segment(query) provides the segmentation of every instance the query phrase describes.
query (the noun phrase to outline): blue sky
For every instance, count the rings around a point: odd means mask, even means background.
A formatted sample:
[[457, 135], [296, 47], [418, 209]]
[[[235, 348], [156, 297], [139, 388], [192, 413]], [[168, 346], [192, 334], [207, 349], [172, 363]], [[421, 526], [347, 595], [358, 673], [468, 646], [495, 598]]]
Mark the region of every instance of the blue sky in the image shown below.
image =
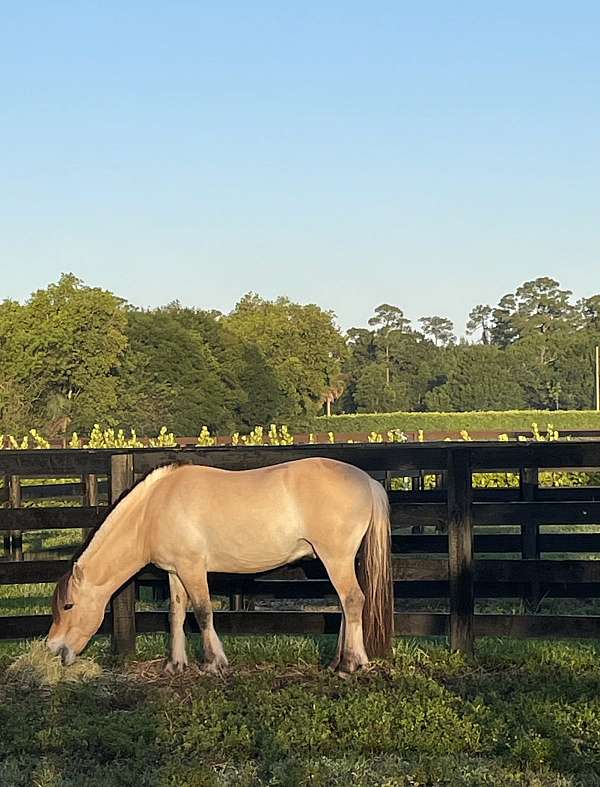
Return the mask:
[[0, 22], [0, 297], [22, 298], [70, 270], [88, 283], [111, 289], [139, 306], [154, 306], [176, 299], [185, 304], [228, 311], [250, 289], [270, 298], [280, 294], [335, 310], [342, 326], [362, 325], [381, 301], [400, 305], [411, 319], [436, 313], [451, 317], [461, 333], [469, 309], [477, 303], [494, 303], [525, 280], [551, 274], [578, 297], [599, 292], [600, 58], [600, 5], [589, 2], [474, 3], [238, 2], [32, 2], [4, 5]]

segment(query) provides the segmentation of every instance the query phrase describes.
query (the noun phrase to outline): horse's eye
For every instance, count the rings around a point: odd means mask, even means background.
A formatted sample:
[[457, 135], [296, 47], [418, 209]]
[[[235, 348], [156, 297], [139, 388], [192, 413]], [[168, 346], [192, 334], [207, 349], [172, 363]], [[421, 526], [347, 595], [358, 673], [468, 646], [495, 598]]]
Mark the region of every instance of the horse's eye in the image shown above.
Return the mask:
[[74, 604], [72, 603], [68, 603], [64, 605], [64, 610], [69, 610], [73, 608]]

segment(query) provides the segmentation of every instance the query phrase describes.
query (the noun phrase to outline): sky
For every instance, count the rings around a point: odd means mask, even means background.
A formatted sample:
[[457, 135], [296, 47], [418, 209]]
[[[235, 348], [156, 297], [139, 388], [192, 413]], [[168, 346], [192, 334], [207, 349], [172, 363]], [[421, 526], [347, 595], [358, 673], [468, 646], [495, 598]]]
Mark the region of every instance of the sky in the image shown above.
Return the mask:
[[151, 307], [177, 300], [186, 305], [229, 311], [248, 290], [269, 298], [281, 295], [334, 310], [342, 328], [364, 325], [379, 303], [397, 304], [412, 319], [437, 314], [451, 318], [461, 334], [469, 311], [477, 303], [493, 304], [524, 281], [550, 274], [578, 298], [600, 292], [600, 253], [600, 4], [593, 2], [376, 2], [219, 2], [138, 0], [91, 2], [3, 3], [0, 25], [0, 298], [23, 299], [70, 271], [88, 284], [110, 289], [137, 306]]

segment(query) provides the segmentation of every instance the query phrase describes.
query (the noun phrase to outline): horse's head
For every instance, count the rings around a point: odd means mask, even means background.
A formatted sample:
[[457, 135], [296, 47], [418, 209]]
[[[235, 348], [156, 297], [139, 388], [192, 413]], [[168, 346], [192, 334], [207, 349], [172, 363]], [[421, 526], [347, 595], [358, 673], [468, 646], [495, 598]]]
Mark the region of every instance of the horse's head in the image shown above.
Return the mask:
[[85, 647], [102, 623], [106, 601], [102, 593], [86, 579], [85, 571], [75, 562], [73, 568], [59, 580], [54, 592], [52, 604], [53, 621], [47, 639], [47, 646], [54, 653], [61, 655], [62, 663], [66, 666], [72, 664], [76, 657]]

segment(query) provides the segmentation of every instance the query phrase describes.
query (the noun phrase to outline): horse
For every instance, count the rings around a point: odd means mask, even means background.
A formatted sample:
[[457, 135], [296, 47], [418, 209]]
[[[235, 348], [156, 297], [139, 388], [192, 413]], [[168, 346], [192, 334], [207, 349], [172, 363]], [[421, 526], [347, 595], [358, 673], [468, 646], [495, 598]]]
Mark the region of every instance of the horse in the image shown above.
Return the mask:
[[[234, 471], [189, 464], [164, 466], [152, 471], [116, 504], [68, 573], [59, 580], [53, 595], [53, 621], [46, 641], [49, 649], [60, 656], [65, 667], [71, 664], [100, 627], [111, 595], [149, 562], [168, 572], [170, 591], [170, 656], [165, 666], [166, 672], [182, 672], [187, 665], [184, 623], [189, 599], [202, 634], [205, 672], [221, 675], [229, 664], [215, 630], [206, 572], [251, 573], [268, 571], [303, 558], [320, 558], [340, 599], [342, 615], [336, 655], [330, 667], [351, 674], [375, 657], [388, 655], [393, 633], [393, 598], [388, 495], [382, 485], [353, 465], [325, 458], [307, 458], [256, 469]], [[361, 547], [357, 576], [354, 563]]]

